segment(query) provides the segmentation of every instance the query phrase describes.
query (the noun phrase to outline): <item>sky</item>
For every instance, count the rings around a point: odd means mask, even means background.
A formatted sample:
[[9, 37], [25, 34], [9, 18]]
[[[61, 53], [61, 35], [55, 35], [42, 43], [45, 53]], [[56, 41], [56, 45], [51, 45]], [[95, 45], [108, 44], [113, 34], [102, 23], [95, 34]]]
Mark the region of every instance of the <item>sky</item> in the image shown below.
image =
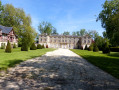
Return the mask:
[[36, 30], [38, 33], [38, 27], [39, 23], [43, 21], [47, 21], [51, 23], [57, 30], [60, 34], [64, 32], [64, 31], [68, 31], [72, 34], [73, 31], [80, 31], [80, 29], [92, 30], [96, 30], [99, 34], [100, 35], [102, 35], [102, 33], [104, 30], [105, 29], [101, 27], [101, 23], [100, 21], [96, 22], [96, 18], [97, 18], [99, 14], [102, 9], [102, 4], [106, 1], [104, 0], [1, 0], [3, 5], [6, 4], [12, 4], [14, 7], [19, 8], [23, 8], [26, 13], [26, 14], [30, 14], [30, 15], [32, 19], [32, 25]]

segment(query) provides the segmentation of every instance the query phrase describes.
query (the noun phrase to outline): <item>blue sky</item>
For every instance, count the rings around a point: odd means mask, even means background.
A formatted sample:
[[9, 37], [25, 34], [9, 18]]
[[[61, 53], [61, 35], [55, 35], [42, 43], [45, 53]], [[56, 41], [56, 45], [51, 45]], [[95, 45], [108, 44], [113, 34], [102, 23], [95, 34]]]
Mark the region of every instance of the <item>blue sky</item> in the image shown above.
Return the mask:
[[23, 8], [26, 13], [26, 14], [30, 14], [30, 15], [32, 19], [32, 25], [38, 32], [38, 26], [41, 21], [46, 21], [51, 22], [51, 23], [57, 30], [60, 34], [64, 32], [65, 31], [73, 32], [74, 31], [79, 31], [81, 29], [91, 30], [95, 30], [99, 32], [100, 35], [102, 35], [102, 32], [105, 30], [101, 27], [101, 23], [100, 21], [96, 22], [96, 18], [101, 10], [102, 10], [102, 4], [106, 1], [104, 0], [1, 0], [2, 2], [2, 4], [4, 4], [8, 3], [13, 5], [18, 8]]

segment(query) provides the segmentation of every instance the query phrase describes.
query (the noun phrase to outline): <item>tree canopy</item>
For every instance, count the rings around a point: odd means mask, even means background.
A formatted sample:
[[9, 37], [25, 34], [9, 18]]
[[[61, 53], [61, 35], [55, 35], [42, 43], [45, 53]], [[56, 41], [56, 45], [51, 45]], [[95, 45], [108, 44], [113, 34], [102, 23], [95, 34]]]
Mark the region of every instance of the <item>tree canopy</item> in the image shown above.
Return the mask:
[[46, 22], [44, 21], [40, 23], [38, 27], [39, 30], [41, 34], [45, 34], [50, 35], [52, 32], [54, 28], [50, 22]]
[[70, 32], [66, 31], [62, 34], [65, 35], [70, 35]]
[[26, 15], [23, 9], [19, 8], [15, 8], [13, 5], [9, 4], [5, 4], [3, 7], [3, 9], [0, 14], [1, 18], [0, 16], [1, 19], [0, 24], [4, 26], [13, 27], [15, 31], [15, 32], [18, 36], [19, 37], [19, 41], [22, 43], [27, 43], [27, 44], [29, 47], [31, 43], [34, 42], [34, 41], [36, 34], [35, 30], [32, 28], [31, 23], [32, 23], [30, 15]]
[[103, 28], [105, 28], [107, 35], [107, 36], [110, 40], [112, 45], [113, 43], [114, 46], [118, 46], [119, 44], [119, 40], [118, 42], [119, 36], [119, 0], [106, 0], [102, 7], [103, 9], [99, 14], [98, 19], [97, 17], [97, 21], [100, 20]]

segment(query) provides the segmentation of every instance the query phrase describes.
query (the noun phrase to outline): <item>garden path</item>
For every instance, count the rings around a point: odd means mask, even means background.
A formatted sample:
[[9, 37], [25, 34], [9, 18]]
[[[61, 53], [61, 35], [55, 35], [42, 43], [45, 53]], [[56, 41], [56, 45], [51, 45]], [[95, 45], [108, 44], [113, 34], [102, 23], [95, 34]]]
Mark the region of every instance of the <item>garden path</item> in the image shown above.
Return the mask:
[[39, 57], [25, 61], [13, 68], [11, 68], [9, 69], [7, 74], [0, 77], [0, 90], [81, 90], [79, 89], [88, 90], [96, 90], [119, 89], [119, 80], [113, 77], [107, 73], [101, 70], [88, 62], [87, 61], [71, 51], [67, 49], [60, 49], [50, 52], [47, 53], [41, 57]]

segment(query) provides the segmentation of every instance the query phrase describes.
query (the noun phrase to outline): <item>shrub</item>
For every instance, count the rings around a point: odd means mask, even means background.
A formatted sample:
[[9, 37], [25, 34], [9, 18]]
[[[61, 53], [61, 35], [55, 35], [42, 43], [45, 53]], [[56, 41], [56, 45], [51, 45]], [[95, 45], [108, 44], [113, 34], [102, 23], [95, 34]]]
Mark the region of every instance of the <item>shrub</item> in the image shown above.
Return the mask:
[[7, 53], [11, 53], [12, 52], [11, 49], [11, 45], [8, 39], [7, 45], [5, 51]]
[[41, 44], [38, 44], [37, 47], [37, 49], [42, 49], [42, 48]]
[[110, 51], [115, 52], [119, 52], [119, 47], [112, 47], [111, 46]]
[[22, 43], [21, 51], [28, 51], [28, 45], [26, 43]]
[[48, 45], [46, 45], [46, 48], [48, 48]]
[[99, 50], [99, 49], [95, 43], [93, 50], [94, 52], [98, 52]]
[[80, 49], [83, 50], [83, 46], [80, 46]]
[[85, 50], [88, 50], [87, 43], [85, 46]]
[[1, 49], [5, 49], [5, 43], [1, 43]]
[[103, 46], [103, 52], [104, 54], [109, 53], [110, 53], [110, 49], [108, 43], [105, 43]]
[[88, 49], [89, 51], [93, 51], [93, 45], [91, 44]]
[[37, 49], [35, 43], [33, 43], [30, 48], [30, 50], [36, 50]]
[[14, 48], [16, 48], [16, 44], [14, 42], [13, 47]]
[[43, 43], [42, 48], [45, 48], [44, 44]]

